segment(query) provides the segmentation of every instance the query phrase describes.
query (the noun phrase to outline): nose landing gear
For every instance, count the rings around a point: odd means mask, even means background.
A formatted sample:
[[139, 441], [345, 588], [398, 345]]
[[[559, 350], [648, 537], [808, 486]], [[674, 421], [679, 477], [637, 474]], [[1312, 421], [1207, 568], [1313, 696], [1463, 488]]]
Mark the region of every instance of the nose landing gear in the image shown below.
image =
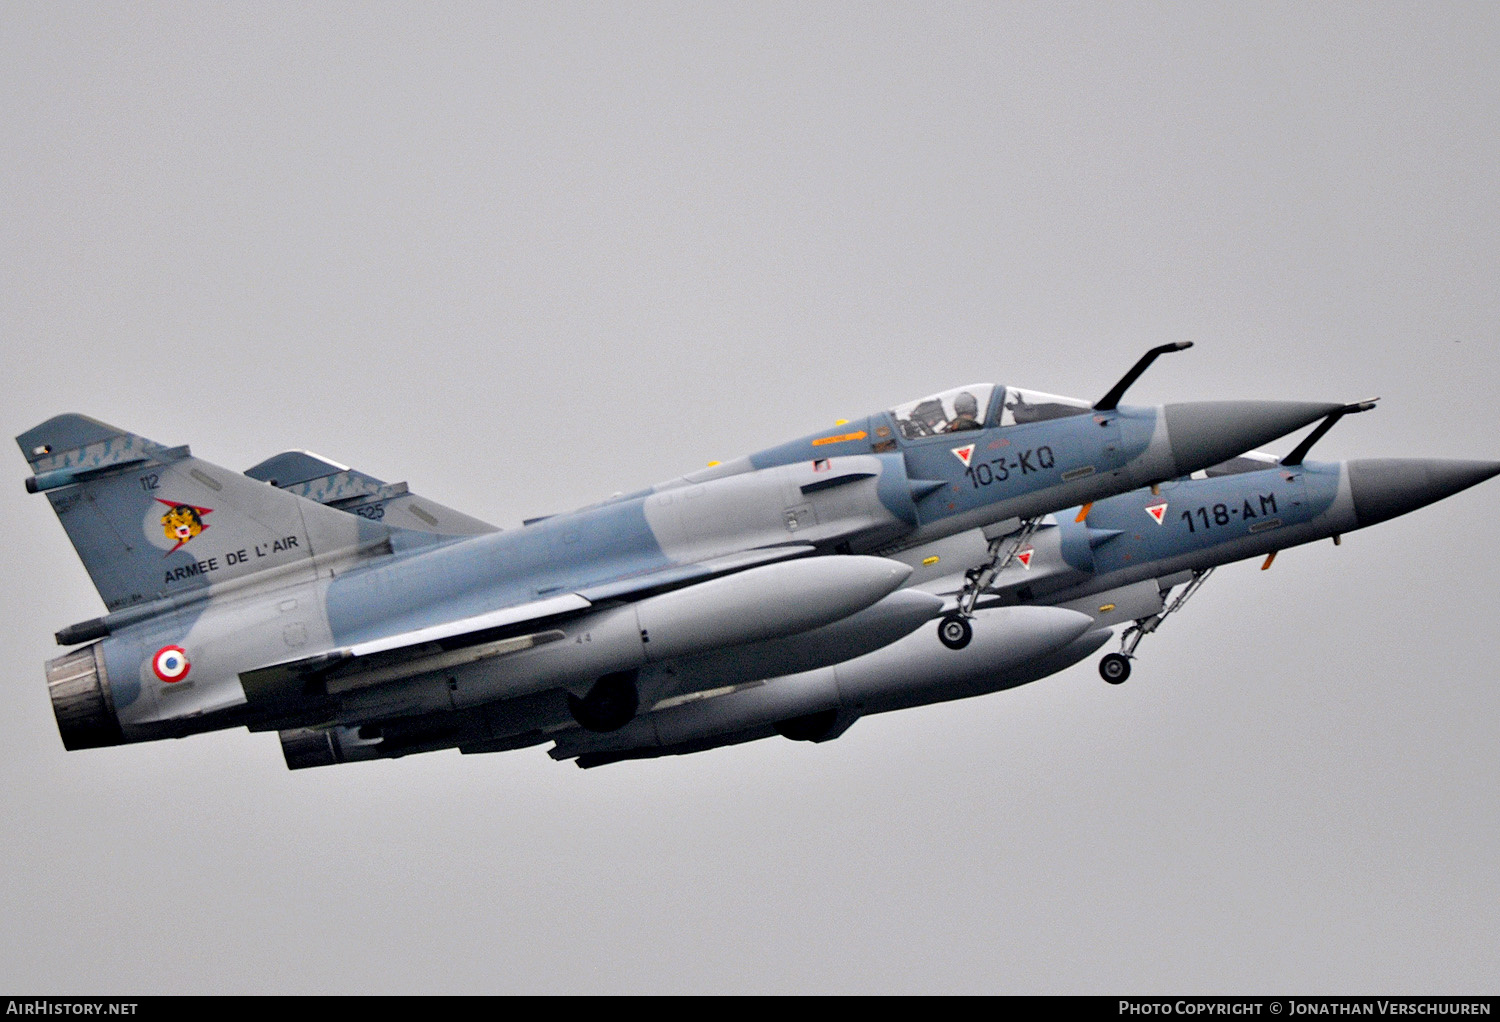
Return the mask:
[[980, 596], [1023, 550], [1041, 523], [1041, 518], [1025, 519], [1018, 532], [996, 538], [990, 541], [985, 562], [965, 572], [965, 583], [957, 598], [957, 609], [941, 618], [938, 627], [938, 636], [943, 645], [952, 650], [964, 649], [972, 639], [972, 627], [970, 623], [976, 603]]
[[1103, 657], [1099, 665], [1099, 671], [1102, 678], [1110, 684], [1121, 684], [1129, 678], [1131, 671], [1130, 661], [1128, 657], [1119, 653], [1111, 653]]
[[944, 646], [953, 650], [960, 650], [967, 646], [972, 639], [973, 629], [968, 619], [958, 613], [950, 613], [942, 618], [938, 627], [938, 637]]
[[1121, 684], [1128, 679], [1131, 673], [1131, 661], [1140, 642], [1147, 635], [1156, 631], [1167, 617], [1181, 609], [1213, 572], [1213, 567], [1194, 572], [1191, 580], [1177, 597], [1157, 614], [1138, 620], [1121, 634], [1121, 652], [1108, 654], [1099, 662], [1099, 673], [1106, 682], [1116, 685]]

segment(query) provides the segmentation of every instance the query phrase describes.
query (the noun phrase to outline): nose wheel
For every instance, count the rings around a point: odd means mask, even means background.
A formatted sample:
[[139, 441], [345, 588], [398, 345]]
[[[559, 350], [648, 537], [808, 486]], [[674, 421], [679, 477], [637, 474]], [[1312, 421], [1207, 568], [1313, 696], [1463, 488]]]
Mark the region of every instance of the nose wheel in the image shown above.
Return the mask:
[[951, 613], [942, 618], [938, 627], [938, 637], [944, 646], [953, 650], [959, 650], [965, 648], [972, 639], [973, 632], [972, 627], [968, 619], [957, 613]]
[[973, 631], [970, 623], [978, 598], [1011, 563], [1023, 549], [1041, 523], [1042, 518], [1031, 518], [1023, 521], [1018, 532], [993, 538], [988, 544], [986, 561], [965, 572], [965, 582], [957, 597], [957, 609], [942, 618], [938, 626], [938, 637], [945, 647], [954, 650], [964, 649], [972, 639]]
[[1099, 664], [1099, 673], [1106, 682], [1117, 685], [1126, 681], [1131, 673], [1131, 660], [1136, 649], [1144, 637], [1156, 631], [1166, 618], [1178, 611], [1198, 590], [1212, 573], [1214, 568], [1194, 571], [1191, 581], [1162, 611], [1149, 617], [1139, 619], [1121, 635], [1121, 652], [1104, 655]]
[[1130, 658], [1118, 653], [1110, 653], [1101, 659], [1099, 666], [1099, 673], [1106, 682], [1117, 685], [1121, 684], [1129, 678], [1131, 671]]

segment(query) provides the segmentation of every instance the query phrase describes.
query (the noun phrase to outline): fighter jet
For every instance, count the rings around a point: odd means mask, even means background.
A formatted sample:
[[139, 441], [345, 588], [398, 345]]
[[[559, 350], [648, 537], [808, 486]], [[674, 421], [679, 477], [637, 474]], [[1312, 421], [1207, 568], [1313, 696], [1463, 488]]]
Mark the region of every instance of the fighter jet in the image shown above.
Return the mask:
[[[973, 611], [973, 643], [950, 657], [940, 655], [950, 636], [920, 631], [869, 654], [822, 669], [719, 690], [709, 698], [665, 704], [610, 735], [576, 732], [560, 736], [550, 755], [589, 767], [625, 760], [684, 754], [775, 736], [811, 741], [835, 739], [862, 716], [996, 692], [1045, 678], [1090, 656], [1113, 638], [1113, 626], [1130, 623], [1121, 636], [1121, 652], [1104, 656], [1099, 673], [1111, 684], [1123, 683], [1140, 640], [1182, 607], [1220, 564], [1264, 556], [1267, 569], [1281, 549], [1341, 536], [1424, 507], [1500, 474], [1500, 462], [1429, 459], [1358, 459], [1340, 462], [1306, 462], [1310, 449], [1342, 416], [1372, 409], [1370, 400], [1335, 410], [1283, 459], [1254, 451], [1170, 482], [1047, 516], [1018, 556], [986, 586]], [[964, 583], [953, 567], [982, 562], [989, 546], [981, 531], [917, 547], [896, 555], [917, 567], [911, 582], [955, 600]]]
[[1284, 458], [1254, 451], [1171, 482], [1088, 505], [1053, 517], [1054, 529], [1026, 557], [1028, 563], [991, 585], [988, 605], [1030, 603], [1080, 609], [1100, 623], [1132, 622], [1121, 635], [1121, 650], [1101, 659], [1100, 676], [1115, 685], [1126, 681], [1139, 642], [1185, 605], [1219, 565], [1264, 555], [1263, 570], [1271, 567], [1279, 550], [1325, 539], [1339, 545], [1343, 534], [1383, 522], [1448, 497], [1500, 474], [1500, 462], [1438, 459], [1356, 459], [1339, 462], [1310, 462], [1305, 456], [1342, 416], [1370, 410], [1375, 401], [1353, 403], [1331, 414]]
[[642, 714], [726, 687], [831, 666], [892, 644], [939, 614], [943, 598], [908, 586], [914, 569], [899, 554], [977, 531], [987, 542], [943, 626], [950, 646], [968, 641], [976, 602], [1052, 512], [1201, 470], [1327, 416], [1337, 403], [1209, 402], [1130, 408], [1119, 398], [1154, 358], [1187, 344], [1154, 348], [1096, 403], [987, 384], [963, 386], [632, 494], [504, 531], [343, 465], [303, 452], [283, 452], [240, 474], [82, 415], [59, 415], [16, 438], [33, 471], [27, 490], [45, 493], [107, 606], [108, 615], [60, 630], [59, 644], [89, 643], [47, 664], [49, 692], [66, 749], [92, 748], [242, 726], [279, 732], [289, 766], [310, 766], [439, 746], [486, 752], [544, 742], [565, 732], [616, 733]]

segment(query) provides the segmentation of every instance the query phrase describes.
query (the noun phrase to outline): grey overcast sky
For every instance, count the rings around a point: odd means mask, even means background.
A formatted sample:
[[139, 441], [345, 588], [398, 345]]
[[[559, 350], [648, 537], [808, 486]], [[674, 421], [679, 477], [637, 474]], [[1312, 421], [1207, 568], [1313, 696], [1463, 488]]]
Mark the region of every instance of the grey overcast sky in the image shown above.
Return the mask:
[[[1319, 455], [1500, 458], [1500, 5], [1485, 3], [67, 4], [0, 4], [0, 313], [6, 437], [61, 411], [81, 411], [240, 470], [284, 448], [309, 448], [506, 527], [976, 378], [1095, 398], [1149, 345], [1192, 338], [1195, 350], [1161, 361], [1132, 392], [1133, 400], [1385, 398], [1321, 442]], [[1217, 574], [1186, 612], [1148, 642], [1127, 686], [1104, 686], [1091, 662], [1012, 693], [867, 719], [829, 745], [776, 742], [584, 772], [534, 750], [471, 758], [448, 753], [289, 774], [274, 736], [235, 731], [152, 745], [64, 754], [44, 689], [53, 630], [103, 610], [45, 500], [23, 493], [24, 461], [14, 453], [0, 502], [5, 527], [0, 725], [0, 992], [1495, 992], [1500, 986], [1500, 763], [1493, 482], [1394, 523]]]

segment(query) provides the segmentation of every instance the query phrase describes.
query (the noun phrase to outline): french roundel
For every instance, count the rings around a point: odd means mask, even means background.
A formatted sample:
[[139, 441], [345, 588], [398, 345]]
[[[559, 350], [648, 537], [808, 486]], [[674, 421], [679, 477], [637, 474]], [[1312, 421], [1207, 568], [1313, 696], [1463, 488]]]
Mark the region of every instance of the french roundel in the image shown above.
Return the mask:
[[185, 650], [177, 646], [166, 646], [155, 654], [152, 661], [152, 667], [157, 677], [163, 682], [172, 683], [182, 680], [188, 673], [191, 666]]

